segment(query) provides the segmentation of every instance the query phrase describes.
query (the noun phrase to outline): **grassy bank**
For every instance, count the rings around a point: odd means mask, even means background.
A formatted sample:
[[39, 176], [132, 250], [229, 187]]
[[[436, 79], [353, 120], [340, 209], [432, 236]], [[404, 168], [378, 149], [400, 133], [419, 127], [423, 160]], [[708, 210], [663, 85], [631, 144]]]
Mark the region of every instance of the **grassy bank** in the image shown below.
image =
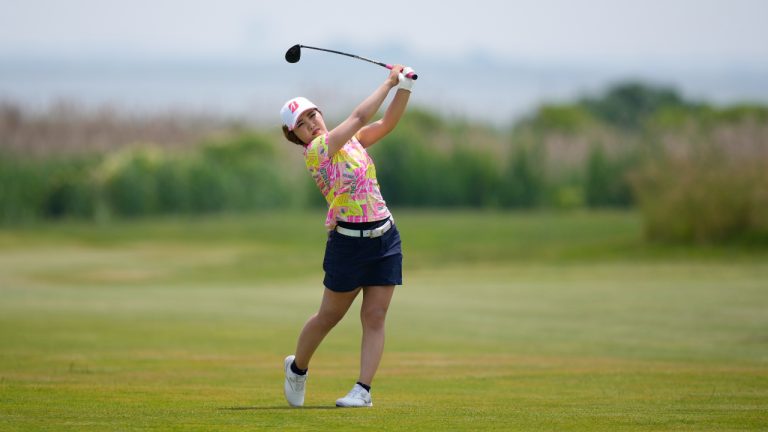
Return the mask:
[[323, 240], [322, 214], [272, 214], [192, 219], [162, 219], [94, 225], [79, 223], [29, 225], [0, 233], [0, 430], [247, 430], [273, 428], [287, 430], [449, 430], [758, 430], [768, 428], [768, 355], [765, 281], [768, 277], [765, 253], [742, 248], [665, 248], [643, 242], [639, 218], [634, 213], [431, 213], [403, 211], [395, 213], [404, 239], [406, 262], [405, 285], [397, 291], [389, 319], [388, 346], [373, 391], [374, 409], [349, 411], [333, 408], [333, 403], [355, 380], [360, 328], [354, 311], [328, 337], [313, 362], [306, 409], [287, 409], [281, 393], [281, 361], [293, 348], [298, 330], [319, 302]]

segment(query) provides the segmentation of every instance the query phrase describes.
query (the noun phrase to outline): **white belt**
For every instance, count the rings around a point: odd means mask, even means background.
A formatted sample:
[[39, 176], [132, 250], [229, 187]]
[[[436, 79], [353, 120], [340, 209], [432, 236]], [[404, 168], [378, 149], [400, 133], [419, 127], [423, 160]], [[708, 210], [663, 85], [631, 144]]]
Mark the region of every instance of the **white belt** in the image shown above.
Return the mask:
[[361, 237], [376, 238], [381, 236], [388, 231], [394, 226], [392, 221], [393, 220], [389, 219], [382, 225], [374, 229], [368, 230], [358, 230], [348, 229], [337, 225], [335, 229], [340, 234], [347, 236], [360, 238]]

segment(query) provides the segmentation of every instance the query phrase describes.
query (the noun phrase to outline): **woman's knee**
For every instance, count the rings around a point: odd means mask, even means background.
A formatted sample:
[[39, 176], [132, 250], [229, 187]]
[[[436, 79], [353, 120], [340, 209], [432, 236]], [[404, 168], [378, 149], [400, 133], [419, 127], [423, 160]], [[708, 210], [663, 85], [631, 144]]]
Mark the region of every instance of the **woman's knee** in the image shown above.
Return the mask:
[[328, 310], [320, 310], [315, 317], [318, 323], [324, 327], [331, 328], [338, 324], [344, 316], [344, 313], [338, 311]]
[[325, 288], [324, 297], [319, 310], [315, 316], [317, 322], [325, 327], [330, 328], [334, 327], [344, 316], [360, 290], [344, 293], [337, 293]]
[[386, 319], [387, 309], [386, 307], [376, 306], [370, 306], [372, 307], [367, 307], [361, 310], [361, 320], [364, 327], [372, 329], [376, 329], [383, 328]]

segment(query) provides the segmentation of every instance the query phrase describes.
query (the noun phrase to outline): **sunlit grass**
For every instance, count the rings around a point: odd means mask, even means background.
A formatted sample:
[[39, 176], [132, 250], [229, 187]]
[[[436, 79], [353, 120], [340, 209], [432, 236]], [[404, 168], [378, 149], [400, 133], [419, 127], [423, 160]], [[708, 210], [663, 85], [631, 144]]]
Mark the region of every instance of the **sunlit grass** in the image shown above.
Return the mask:
[[355, 309], [326, 339], [312, 364], [306, 409], [288, 409], [282, 397], [281, 359], [292, 351], [299, 328], [319, 303], [324, 233], [318, 215], [262, 215], [116, 223], [99, 227], [77, 223], [0, 231], [0, 430], [251, 430], [271, 427], [283, 430], [703, 430], [758, 430], [768, 428], [768, 339], [767, 261], [756, 251], [681, 249], [671, 251], [643, 243], [636, 215], [620, 213], [584, 214], [396, 213], [404, 240], [407, 266], [404, 286], [398, 288], [388, 320], [387, 350], [373, 389], [374, 409], [349, 411], [332, 408], [334, 400], [346, 392], [356, 377], [360, 329]]

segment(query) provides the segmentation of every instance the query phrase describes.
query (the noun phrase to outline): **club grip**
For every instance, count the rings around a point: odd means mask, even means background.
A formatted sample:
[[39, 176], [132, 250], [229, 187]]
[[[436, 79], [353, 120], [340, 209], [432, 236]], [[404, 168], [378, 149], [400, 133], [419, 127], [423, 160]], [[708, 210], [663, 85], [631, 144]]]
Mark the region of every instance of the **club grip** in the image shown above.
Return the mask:
[[[410, 72], [404, 76], [410, 79], [416, 80], [418, 79], [418, 75], [414, 72]], [[391, 70], [395, 66], [390, 64], [385, 64], [384, 67]]]

